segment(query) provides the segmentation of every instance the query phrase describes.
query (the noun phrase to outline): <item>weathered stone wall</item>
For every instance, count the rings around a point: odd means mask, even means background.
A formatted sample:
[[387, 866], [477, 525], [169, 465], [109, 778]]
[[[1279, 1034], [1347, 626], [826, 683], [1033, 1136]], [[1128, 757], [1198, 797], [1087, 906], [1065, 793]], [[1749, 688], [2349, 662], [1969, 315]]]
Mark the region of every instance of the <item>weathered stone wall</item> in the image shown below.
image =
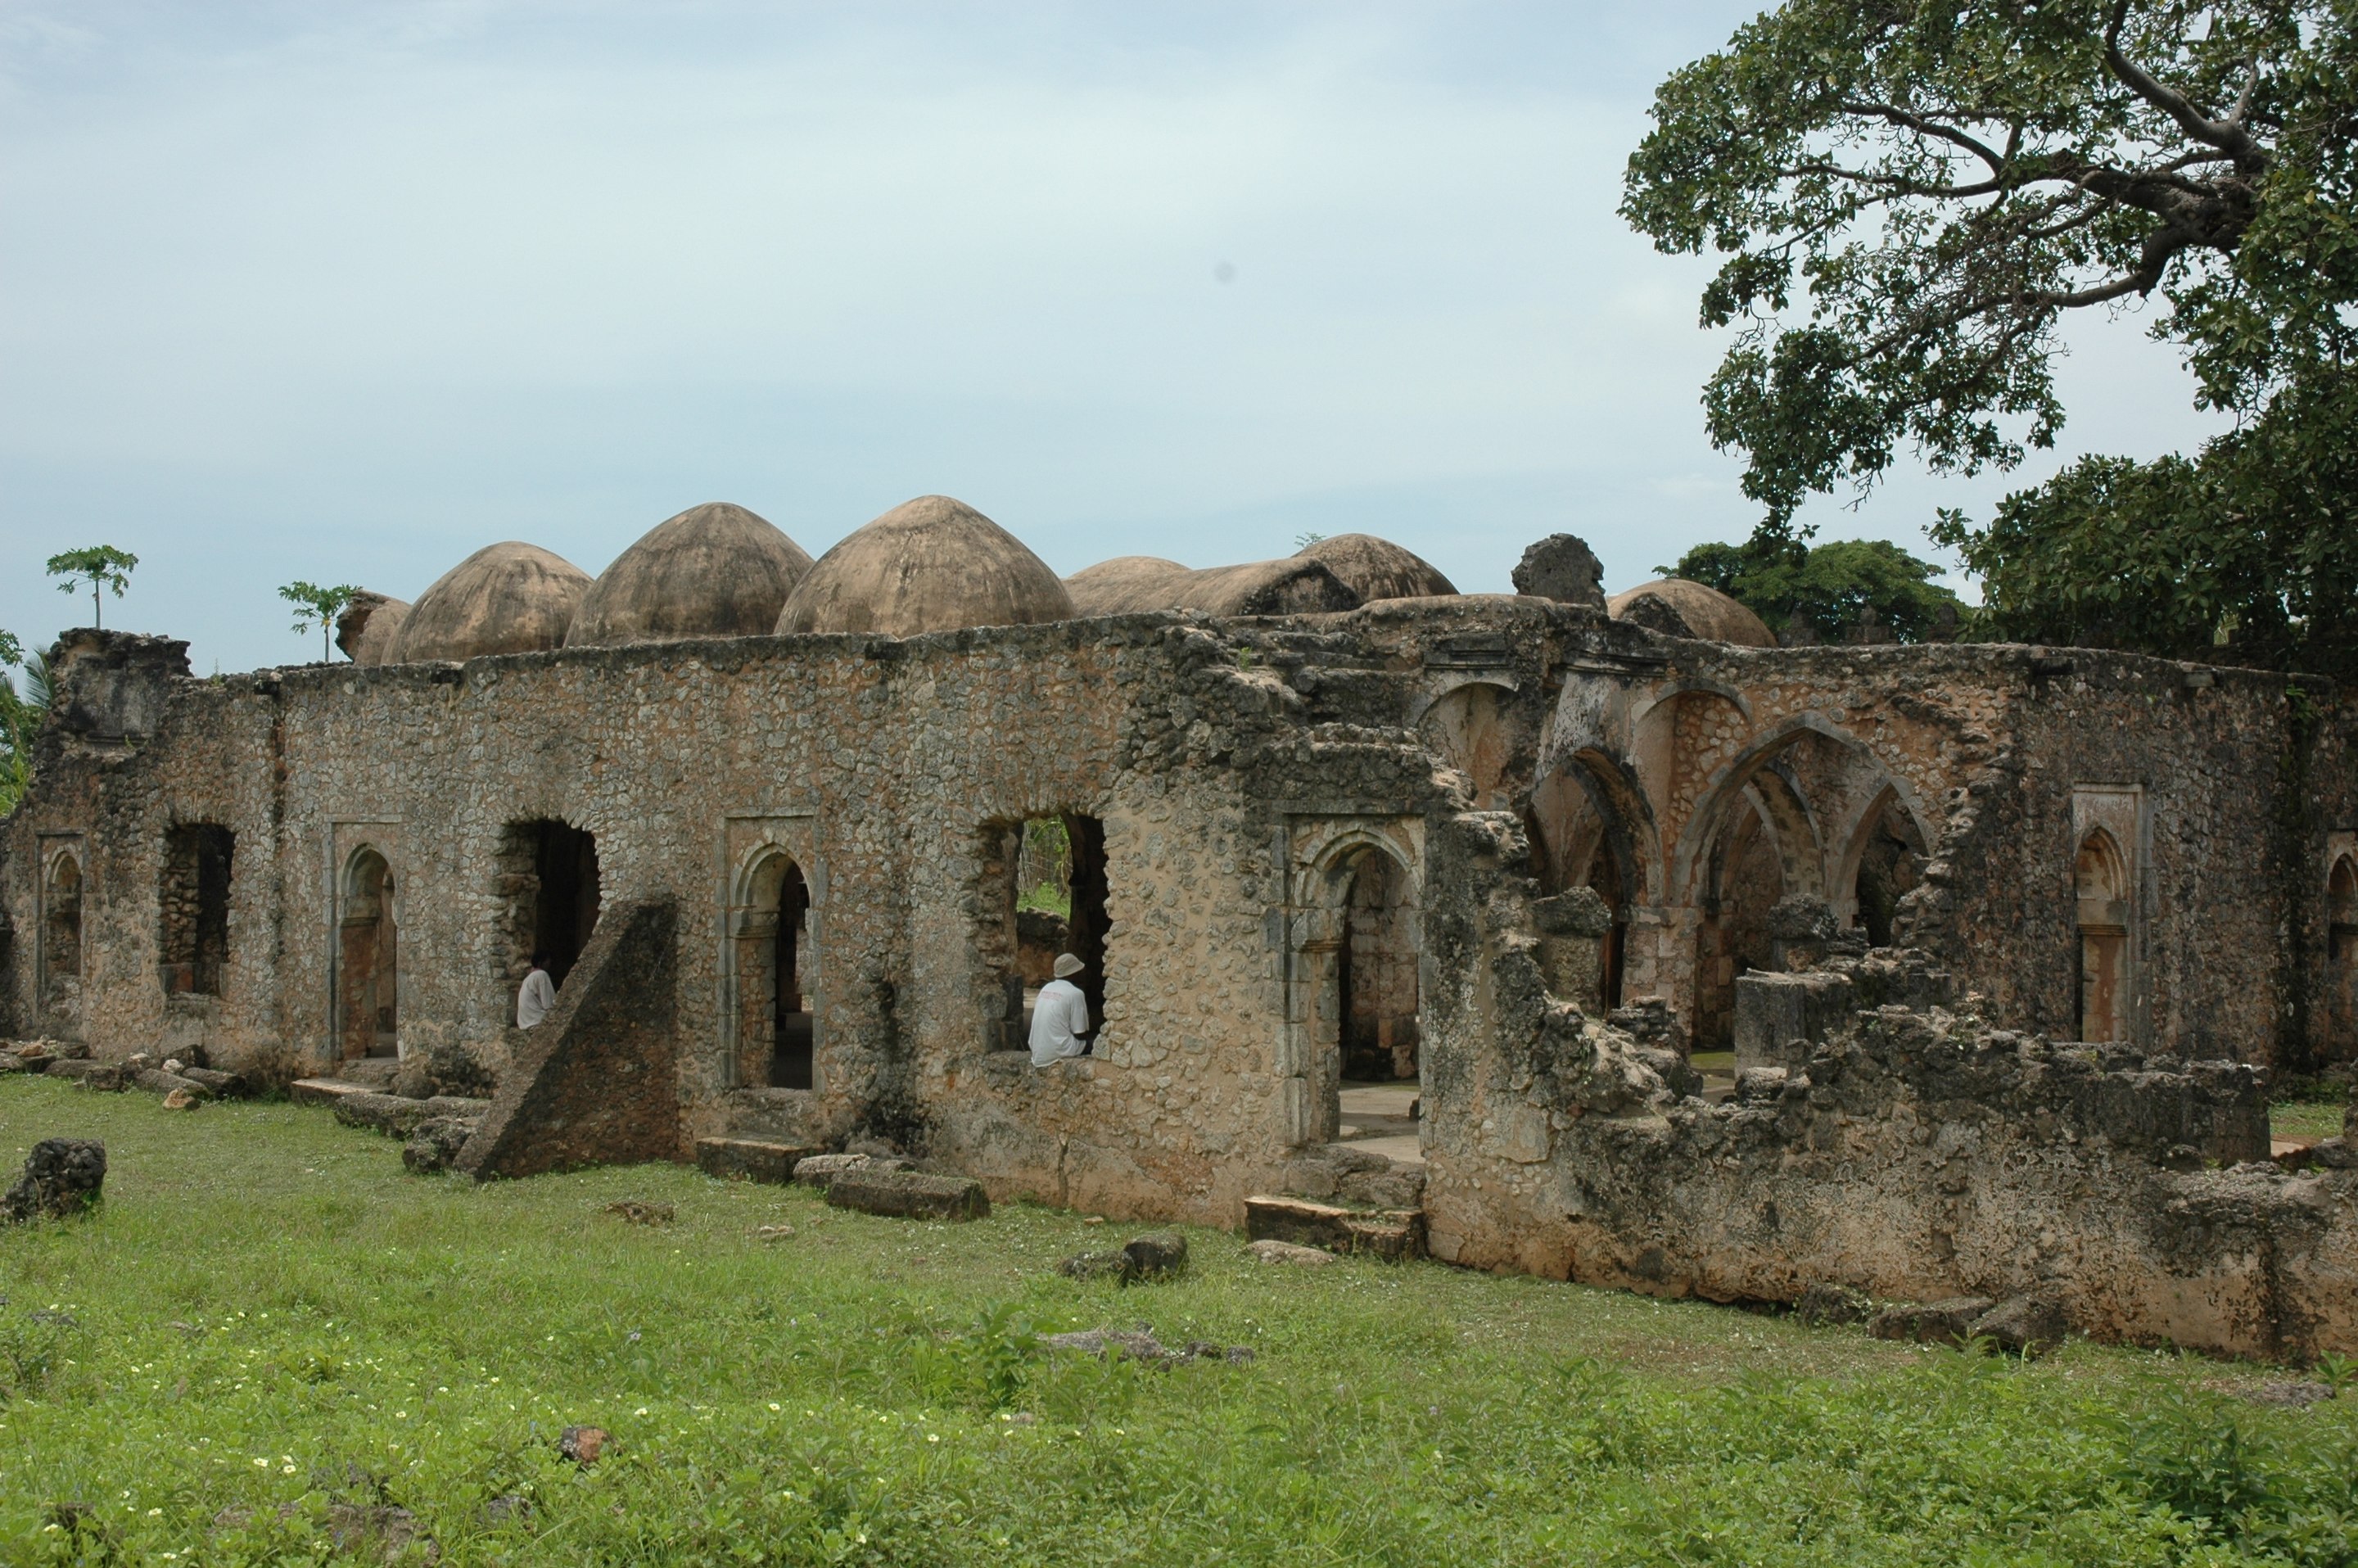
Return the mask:
[[[1934, 1219], [1940, 1177], [1898, 1126], [1995, 1125], [1968, 1165], [1996, 1203], [2048, 1215], [2071, 1279], [2097, 1278], [2104, 1195], [2193, 1178], [2094, 1137], [2055, 1167], [2008, 1120], [1866, 1051], [1840, 1085], [1844, 1157], [1782, 1145], [1774, 1163], [1736, 1159], [1736, 1112], [1663, 1109], [1658, 1072], [1596, 1022], [1548, 1005], [1542, 973], [1593, 996], [1607, 945], [1623, 943], [1623, 999], [1660, 998], [1672, 1046], [1699, 1015], [1698, 959], [1758, 922], [1772, 964], [1805, 965], [1858, 921], [1855, 890], [1865, 847], [1897, 820], [1926, 859], [1898, 925], [1952, 975], [1958, 1006], [2051, 1037], [2075, 1023], [2073, 849], [2090, 821], [2112, 823], [2136, 854], [2136, 1047], [2265, 1060], [2289, 1020], [2313, 1031], [2327, 952], [2326, 852], [2356, 830], [2347, 712], [2300, 719], [2280, 680], [2221, 671], [2206, 686], [2156, 660], [1986, 647], [1757, 650], [1662, 639], [1561, 604], [1476, 597], [1385, 603], [1347, 615], [1218, 622], [1173, 613], [921, 637], [750, 638], [188, 680], [178, 644], [106, 636], [70, 647], [35, 790], [0, 834], [15, 1027], [81, 1037], [103, 1055], [199, 1043], [224, 1060], [294, 1055], [325, 1066], [339, 1050], [338, 930], [362, 851], [383, 858], [400, 891], [399, 1046], [506, 1063], [521, 892], [503, 851], [514, 824], [558, 820], [594, 835], [604, 907], [673, 908], [677, 1138], [763, 1137], [814, 1146], [882, 1134], [1015, 1193], [1122, 1214], [1234, 1222], [1247, 1196], [1334, 1132], [1357, 870], [1383, 856], [1416, 917], [1419, 1045], [1436, 1242], [1467, 1261], [1772, 1295], [1775, 1267], [1935, 1283], [1994, 1263], [2019, 1239], [1985, 1206]], [[1057, 813], [1103, 824], [1109, 916], [1098, 1054], [1039, 1072], [1009, 1048], [1003, 828]], [[783, 854], [804, 873], [811, 904], [798, 966], [817, 1028], [813, 1088], [752, 1083], [736, 1036], [760, 976], [738, 971], [765, 863]], [[236, 835], [221, 995], [167, 995], [158, 967], [170, 830], [202, 822]], [[1621, 903], [1547, 938], [1589, 945], [1539, 963], [1531, 833], [1581, 809], [1618, 870]], [[86, 873], [80, 995], [45, 989], [21, 934], [40, 928], [42, 876], [66, 852]], [[1797, 1220], [1736, 1246], [1716, 1231], [1747, 1192], [1786, 1215], [1835, 1214], [1848, 1190], [1886, 1192], [1896, 1239], [1866, 1252], [1872, 1227]], [[2119, 1243], [2122, 1270], [2174, 1267], [2160, 1242]], [[1767, 858], [1730, 882], [1730, 844], [1747, 834]], [[2172, 1318], [2150, 1303], [2118, 1309], [2119, 1333]]]
[[[2268, 1162], [2264, 1071], [2240, 1063], [2152, 1064], [2122, 1048], [2058, 1047], [1941, 1010], [1892, 1005], [1858, 1010], [1796, 1067], [1747, 1072], [1729, 1104], [1679, 1098], [1666, 1086], [1678, 1064], [1550, 997], [1525, 917], [1520, 828], [1498, 814], [1465, 814], [1433, 837], [1435, 871], [1458, 891], [1428, 912], [1428, 939], [1457, 979], [1436, 1001], [1426, 1086], [1431, 1149], [1423, 1204], [1433, 1251], [1449, 1260], [1664, 1294], [1788, 1303], [1822, 1281], [1904, 1299], [2040, 1292], [2059, 1301], [2074, 1325], [2093, 1335], [2255, 1355], [2308, 1357], [2358, 1345], [2358, 1172], [2288, 1174]], [[1863, 1000], [1950, 987], [1919, 961], [1866, 965], [1848, 980]]]

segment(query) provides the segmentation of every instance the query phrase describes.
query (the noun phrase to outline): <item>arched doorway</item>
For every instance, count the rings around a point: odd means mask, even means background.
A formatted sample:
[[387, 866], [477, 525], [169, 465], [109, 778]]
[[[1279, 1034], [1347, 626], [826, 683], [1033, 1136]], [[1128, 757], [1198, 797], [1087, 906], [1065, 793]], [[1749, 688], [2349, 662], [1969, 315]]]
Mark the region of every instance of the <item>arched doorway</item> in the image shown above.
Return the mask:
[[1887, 789], [1870, 807], [1862, 823], [1851, 890], [1856, 927], [1865, 934], [1871, 947], [1892, 946], [1898, 901], [1920, 883], [1927, 853], [1920, 831], [1895, 793]]
[[[1422, 1071], [1417, 966], [1422, 931], [1414, 873], [1408, 861], [1372, 834], [1354, 830], [1314, 853], [1296, 884], [1289, 1054], [1301, 1093], [1291, 1136], [1310, 1143], [1333, 1141], [1347, 1120], [1358, 1128], [1413, 1129], [1407, 1113], [1417, 1094], [1413, 1081]], [[1348, 1070], [1371, 1076], [1345, 1081]]]
[[341, 1054], [345, 1058], [397, 1055], [398, 938], [394, 877], [382, 853], [365, 847], [354, 855], [347, 868], [339, 932], [339, 980]]
[[736, 1080], [739, 1084], [799, 1089], [815, 1087], [815, 1015], [806, 985], [812, 959], [809, 887], [801, 868], [782, 851], [766, 856], [752, 868], [741, 898], [735, 934], [738, 1021]]
[[1402, 869], [1390, 855], [1366, 849], [1357, 856], [1344, 903], [1344, 929], [1337, 955], [1341, 1069], [1344, 1079], [1361, 1082], [1392, 1082], [1416, 1079], [1419, 1044], [1416, 909]]
[[2337, 858], [2330, 873], [2328, 892], [2329, 973], [2327, 1061], [2358, 1060], [2358, 864], [2346, 853]]
[[1695, 1050], [1722, 1051], [1732, 1047], [1736, 979], [1748, 970], [1773, 968], [1774, 943], [1769, 916], [1787, 891], [1784, 860], [1772, 822], [1756, 791], [1739, 795], [1707, 867], [1697, 939]]
[[1598, 893], [1612, 916], [1612, 925], [1601, 941], [1597, 957], [1598, 996], [1566, 999], [1606, 1011], [1623, 1001], [1630, 906], [1644, 892], [1632, 808], [1624, 803], [1633, 793], [1612, 780], [1610, 765], [1585, 753], [1571, 764], [1549, 773], [1533, 791], [1525, 827], [1532, 844], [1534, 870], [1543, 895], [1553, 895], [1584, 886]]
[[2112, 836], [2101, 828], [2090, 832], [2081, 844], [2074, 862], [2079, 956], [2079, 1040], [2093, 1043], [2125, 1041], [2129, 1037], [2127, 955], [2129, 887], [2125, 859]]
[[82, 877], [78, 859], [70, 850], [56, 854], [49, 865], [44, 883], [42, 951], [44, 984], [49, 1004], [68, 1003], [78, 997], [81, 974]]

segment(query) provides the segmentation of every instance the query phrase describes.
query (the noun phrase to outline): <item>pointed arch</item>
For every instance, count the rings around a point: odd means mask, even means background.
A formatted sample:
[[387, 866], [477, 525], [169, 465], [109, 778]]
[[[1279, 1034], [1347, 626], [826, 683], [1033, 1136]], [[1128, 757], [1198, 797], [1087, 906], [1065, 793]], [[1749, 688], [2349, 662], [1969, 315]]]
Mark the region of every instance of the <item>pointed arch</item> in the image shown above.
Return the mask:
[[728, 1078], [738, 1086], [807, 1089], [817, 1086], [817, 1015], [810, 991], [814, 966], [809, 914], [812, 903], [809, 882], [798, 861], [784, 847], [766, 840], [741, 856], [733, 877], [729, 918], [733, 1036]]
[[1832, 889], [1836, 916], [1845, 925], [1865, 934], [1872, 946], [1888, 946], [1894, 939], [1893, 916], [1897, 902], [1921, 881], [1921, 867], [1929, 857], [1929, 843], [1913, 813], [1908, 810], [1896, 786], [1887, 782], [1860, 812], [1844, 840], [1845, 847], [1836, 863]]
[[2079, 992], [2079, 1039], [2088, 1042], [2115, 1042], [2128, 1039], [2128, 945], [2130, 881], [2126, 859], [2111, 833], [2100, 827], [2090, 829], [2081, 841], [2073, 860], [2080, 960]]
[[339, 881], [336, 982], [338, 1049], [343, 1058], [398, 1055], [399, 984], [397, 887], [389, 860], [376, 845], [363, 841], [348, 855]]

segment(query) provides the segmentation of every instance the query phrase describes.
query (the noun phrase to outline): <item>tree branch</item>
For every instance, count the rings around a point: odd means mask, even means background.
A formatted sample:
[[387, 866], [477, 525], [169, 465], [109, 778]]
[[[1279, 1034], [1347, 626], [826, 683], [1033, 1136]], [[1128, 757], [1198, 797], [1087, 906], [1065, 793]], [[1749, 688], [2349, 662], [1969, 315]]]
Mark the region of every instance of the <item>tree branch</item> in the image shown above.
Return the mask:
[[1846, 114], [1876, 116], [1931, 136], [1948, 141], [1973, 153], [1996, 172], [2003, 170], [2005, 159], [1984, 143], [1962, 130], [1922, 118], [1893, 105], [1870, 103], [1844, 103], [1838, 106]]
[[2224, 122], [2207, 119], [2187, 99], [2130, 61], [2119, 46], [2119, 36], [2125, 24], [2129, 0], [2115, 0], [2104, 37], [2106, 63], [2116, 77], [2141, 97], [2170, 115], [2190, 135], [2233, 155], [2240, 164], [2249, 160], [2265, 166], [2266, 156], [2234, 116]]

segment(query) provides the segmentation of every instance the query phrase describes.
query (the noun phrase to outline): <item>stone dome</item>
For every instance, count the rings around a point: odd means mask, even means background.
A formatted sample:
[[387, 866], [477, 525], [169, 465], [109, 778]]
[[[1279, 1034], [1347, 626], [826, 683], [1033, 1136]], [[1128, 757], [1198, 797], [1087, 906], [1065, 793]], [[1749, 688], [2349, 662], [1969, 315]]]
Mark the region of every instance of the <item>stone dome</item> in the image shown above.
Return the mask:
[[553, 649], [561, 645], [577, 607], [592, 580], [580, 568], [539, 546], [511, 541], [484, 546], [436, 580], [411, 607], [386, 663], [468, 659], [479, 656]]
[[862, 526], [824, 554], [789, 595], [775, 623], [778, 634], [874, 633], [899, 638], [969, 626], [1031, 624], [1071, 619], [1076, 614], [1063, 581], [1026, 546], [983, 514], [954, 498], [931, 494], [907, 502]]
[[1777, 647], [1777, 640], [1758, 616], [1731, 597], [1689, 579], [1667, 579], [1644, 584], [1611, 597], [1606, 603], [1609, 616], [1671, 635], [1755, 647]]
[[1414, 553], [1390, 541], [1367, 534], [1348, 534], [1315, 541], [1297, 553], [1296, 558], [1321, 562], [1365, 603], [1385, 599], [1454, 596], [1459, 591], [1443, 573]]
[[748, 509], [728, 503], [708, 503], [681, 513], [656, 526], [614, 559], [581, 597], [565, 637], [566, 646], [596, 646], [691, 638], [769, 635], [790, 592], [813, 566], [811, 557], [783, 532]]
[[1334, 612], [1356, 609], [1361, 598], [1322, 562], [1297, 557], [1197, 570], [1153, 557], [1124, 557], [1099, 563], [1066, 579], [1077, 614], [1089, 617], [1173, 610], [1191, 610], [1219, 616]]
[[356, 665], [378, 665], [392, 662], [391, 652], [412, 609], [410, 604], [371, 590], [360, 590], [336, 621], [335, 642]]

